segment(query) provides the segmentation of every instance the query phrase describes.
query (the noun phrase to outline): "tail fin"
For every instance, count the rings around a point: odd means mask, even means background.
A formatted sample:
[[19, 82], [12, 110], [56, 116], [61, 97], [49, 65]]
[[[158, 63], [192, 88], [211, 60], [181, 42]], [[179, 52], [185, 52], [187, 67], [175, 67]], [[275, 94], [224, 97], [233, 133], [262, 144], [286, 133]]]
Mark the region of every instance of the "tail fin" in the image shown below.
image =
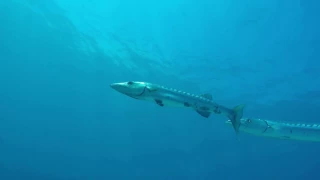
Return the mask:
[[243, 114], [243, 110], [245, 106], [246, 105], [242, 104], [240, 105], [239, 105], [233, 108], [233, 115], [232, 115], [229, 117], [232, 123], [234, 129], [236, 133], [237, 134], [238, 134], [240, 125], [241, 123], [240, 119], [241, 119]]

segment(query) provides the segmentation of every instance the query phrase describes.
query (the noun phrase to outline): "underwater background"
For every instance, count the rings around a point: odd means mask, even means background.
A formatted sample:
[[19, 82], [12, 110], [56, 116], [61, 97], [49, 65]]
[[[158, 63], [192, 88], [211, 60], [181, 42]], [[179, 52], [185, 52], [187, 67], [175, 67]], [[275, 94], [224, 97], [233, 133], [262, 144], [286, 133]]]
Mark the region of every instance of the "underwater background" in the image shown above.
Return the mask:
[[240, 104], [246, 104], [243, 117], [262, 118], [278, 121], [313, 123], [320, 123], [320, 68], [319, 1], [242, 0], [170, 0], [157, 1], [138, 0], [0, 0], [0, 180], [58, 180], [128, 179], [151, 180], [175, 179], [194, 180], [221, 179], [232, 180], [237, 179], [284, 180], [320, 179], [320, 143], [265, 138], [242, 133], [237, 137], [232, 127], [225, 124], [226, 117], [213, 115], [207, 120], [189, 109], [160, 107], [156, 104], [135, 100], [118, 93], [109, 87], [110, 83], [135, 80], [150, 82], [197, 94], [211, 93], [215, 101], [230, 108]]

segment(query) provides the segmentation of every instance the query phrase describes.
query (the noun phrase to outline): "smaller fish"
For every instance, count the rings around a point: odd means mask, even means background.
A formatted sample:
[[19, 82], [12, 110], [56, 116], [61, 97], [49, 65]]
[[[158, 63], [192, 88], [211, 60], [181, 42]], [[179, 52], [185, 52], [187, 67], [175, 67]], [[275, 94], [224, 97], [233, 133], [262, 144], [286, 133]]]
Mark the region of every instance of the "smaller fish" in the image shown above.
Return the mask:
[[239, 105], [232, 109], [227, 108], [216, 103], [212, 100], [212, 95], [208, 94], [196, 95], [190, 93], [184, 92], [174, 89], [146, 82], [129, 81], [127, 82], [114, 83], [109, 86], [117, 91], [130, 97], [141, 100], [150, 101], [154, 102], [160, 106], [169, 106], [189, 108], [194, 109], [197, 113], [206, 118], [208, 118], [211, 113], [220, 114], [224, 115], [231, 120], [234, 129], [237, 134], [240, 126], [240, 120], [243, 114], [244, 105]]
[[[243, 118], [239, 121], [241, 121], [241, 125], [239, 129], [239, 131], [248, 133], [253, 135], [266, 137], [270, 137], [280, 139], [294, 140], [309, 141], [320, 142], [320, 124], [314, 124], [292, 123], [288, 123], [272, 121], [264, 119], [252, 118]], [[231, 120], [226, 120], [226, 124], [232, 125], [232, 124]]]

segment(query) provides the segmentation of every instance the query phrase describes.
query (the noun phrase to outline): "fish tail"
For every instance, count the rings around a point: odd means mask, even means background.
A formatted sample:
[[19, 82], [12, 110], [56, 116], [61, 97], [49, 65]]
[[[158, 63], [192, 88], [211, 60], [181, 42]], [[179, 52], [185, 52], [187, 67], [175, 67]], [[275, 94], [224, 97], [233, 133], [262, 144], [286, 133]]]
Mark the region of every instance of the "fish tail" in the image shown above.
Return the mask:
[[240, 125], [241, 123], [241, 121], [240, 121], [243, 115], [243, 110], [245, 106], [246, 105], [242, 104], [240, 105], [239, 105], [233, 108], [233, 113], [229, 115], [229, 117], [232, 123], [232, 125], [236, 133], [237, 134], [238, 134]]

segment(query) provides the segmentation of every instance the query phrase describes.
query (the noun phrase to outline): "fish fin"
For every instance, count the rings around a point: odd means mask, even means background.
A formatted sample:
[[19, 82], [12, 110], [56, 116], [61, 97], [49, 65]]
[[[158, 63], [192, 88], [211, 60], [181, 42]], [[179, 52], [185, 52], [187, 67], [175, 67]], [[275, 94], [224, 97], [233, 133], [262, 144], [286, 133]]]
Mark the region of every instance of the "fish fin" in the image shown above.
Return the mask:
[[[206, 118], [208, 118], [210, 116], [211, 112], [204, 111], [198, 110], [196, 110], [197, 113]], [[212, 95], [208, 93], [200, 95], [202, 97], [207, 99], [212, 100]]]
[[213, 99], [211, 94], [208, 93], [200, 95], [201, 97], [211, 100]]
[[208, 118], [210, 116], [211, 112], [204, 111], [196, 110], [197, 113], [206, 118]]
[[239, 105], [233, 108], [233, 114], [229, 116], [230, 119], [232, 123], [234, 129], [236, 133], [237, 135], [239, 131], [239, 128], [241, 123], [240, 119], [241, 120], [243, 114], [243, 110], [245, 106], [246, 105], [243, 104]]
[[163, 100], [154, 99], [157, 105], [158, 104], [160, 106], [164, 106], [163, 102], [161, 101]]

